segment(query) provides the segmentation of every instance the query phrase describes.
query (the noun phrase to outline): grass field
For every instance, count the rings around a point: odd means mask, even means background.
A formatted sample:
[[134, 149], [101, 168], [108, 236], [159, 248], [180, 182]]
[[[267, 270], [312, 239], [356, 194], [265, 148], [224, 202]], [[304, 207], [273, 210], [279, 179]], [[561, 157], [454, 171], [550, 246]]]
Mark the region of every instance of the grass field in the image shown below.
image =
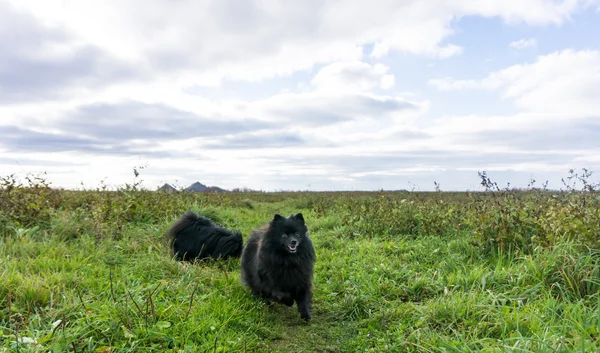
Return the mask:
[[[479, 176], [489, 193], [408, 192], [338, 193], [234, 193], [214, 194], [160, 193], [140, 190], [138, 181], [117, 190], [66, 191], [47, 188], [42, 177], [20, 185], [12, 175], [1, 180], [0, 206], [0, 352], [446, 352], [545, 352], [600, 351], [600, 197], [585, 176], [572, 173], [563, 192], [534, 189], [522, 193], [499, 188], [483, 174]], [[239, 259], [183, 264], [173, 260], [162, 235], [179, 214], [188, 209], [199, 211], [223, 225], [242, 230], [245, 241], [250, 231], [271, 219], [274, 213], [303, 212], [317, 253], [312, 321], [306, 324], [299, 317], [296, 307], [266, 306], [239, 283]], [[570, 183], [578, 180], [582, 187], [576, 190]]]

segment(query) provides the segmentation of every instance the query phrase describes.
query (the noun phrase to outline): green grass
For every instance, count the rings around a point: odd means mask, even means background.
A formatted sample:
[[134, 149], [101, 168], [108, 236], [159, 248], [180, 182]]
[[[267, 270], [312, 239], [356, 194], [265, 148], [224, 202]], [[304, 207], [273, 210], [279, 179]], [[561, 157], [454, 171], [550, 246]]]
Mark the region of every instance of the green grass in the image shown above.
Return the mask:
[[[482, 203], [463, 194], [438, 193], [426, 194], [345, 193], [305, 194], [300, 193], [204, 195], [161, 195], [132, 190], [119, 194], [104, 194], [100, 190], [78, 192], [56, 191], [47, 209], [32, 201], [30, 207], [8, 194], [3, 195], [6, 207], [0, 217], [0, 352], [417, 352], [563, 352], [600, 350], [600, 254], [589, 234], [599, 234], [600, 224], [574, 222], [572, 213], [566, 219], [587, 232], [583, 238], [549, 236], [553, 229], [568, 228], [569, 224], [559, 221], [561, 207], [574, 207], [574, 200], [547, 204], [544, 215], [554, 206], [556, 227], [539, 221], [535, 213], [521, 214], [522, 222], [497, 218], [490, 222], [483, 217], [512, 207], [519, 212], [532, 205], [504, 193], [500, 204], [497, 199]], [[186, 208], [200, 211], [226, 226], [240, 228], [246, 240], [250, 231], [268, 221], [274, 213], [303, 212], [317, 253], [312, 321], [306, 324], [299, 317], [296, 307], [266, 306], [239, 283], [239, 259], [186, 264], [174, 261], [162, 238], [165, 230]], [[481, 234], [504, 234], [508, 226], [532, 231], [521, 235], [529, 241], [490, 241]], [[594, 215], [594, 203], [586, 202], [583, 215]], [[532, 193], [536, 205], [553, 197]], [[37, 343], [18, 343], [24, 337], [35, 339]], [[34, 200], [39, 191], [33, 191], [27, 200]], [[528, 236], [545, 239], [537, 243]], [[522, 224], [540, 225], [529, 229]]]

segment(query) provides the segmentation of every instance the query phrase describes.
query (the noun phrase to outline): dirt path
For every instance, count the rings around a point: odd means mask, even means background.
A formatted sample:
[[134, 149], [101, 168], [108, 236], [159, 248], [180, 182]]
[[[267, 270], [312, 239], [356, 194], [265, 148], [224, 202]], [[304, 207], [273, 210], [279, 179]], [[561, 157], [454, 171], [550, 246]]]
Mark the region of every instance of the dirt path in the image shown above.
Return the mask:
[[326, 312], [320, 311], [318, 305], [313, 305], [313, 316], [310, 322], [306, 323], [300, 319], [295, 306], [291, 308], [277, 305], [269, 309], [269, 320], [281, 321], [281, 330], [276, 337], [272, 338], [271, 343], [272, 352], [325, 352], [330, 353], [337, 352], [341, 352], [342, 343], [351, 335], [353, 330], [351, 326], [330, 315]]

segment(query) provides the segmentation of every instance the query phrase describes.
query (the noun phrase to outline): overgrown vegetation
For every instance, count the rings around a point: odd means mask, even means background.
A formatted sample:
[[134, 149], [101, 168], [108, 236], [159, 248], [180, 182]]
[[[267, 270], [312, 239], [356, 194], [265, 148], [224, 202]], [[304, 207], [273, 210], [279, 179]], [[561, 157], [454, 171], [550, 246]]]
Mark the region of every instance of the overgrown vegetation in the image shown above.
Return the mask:
[[[52, 189], [43, 176], [26, 175], [24, 183], [12, 174], [0, 180], [0, 352], [214, 352], [274, 351], [289, 352], [490, 352], [507, 351], [530, 352], [600, 351], [600, 194], [589, 170], [570, 171], [560, 192], [535, 187], [534, 180], [526, 191], [500, 187], [483, 172], [479, 176], [486, 192], [260, 193], [167, 193], [142, 190], [137, 168], [132, 183], [111, 191], [104, 183], [94, 190], [73, 191]], [[239, 228], [246, 239], [250, 231], [268, 221], [274, 213], [304, 212], [317, 253], [313, 321], [307, 324], [300, 320], [294, 308], [279, 306], [269, 307], [253, 298], [239, 282], [239, 259], [184, 264], [173, 261], [162, 236], [171, 222], [187, 209], [199, 211], [225, 226]]]

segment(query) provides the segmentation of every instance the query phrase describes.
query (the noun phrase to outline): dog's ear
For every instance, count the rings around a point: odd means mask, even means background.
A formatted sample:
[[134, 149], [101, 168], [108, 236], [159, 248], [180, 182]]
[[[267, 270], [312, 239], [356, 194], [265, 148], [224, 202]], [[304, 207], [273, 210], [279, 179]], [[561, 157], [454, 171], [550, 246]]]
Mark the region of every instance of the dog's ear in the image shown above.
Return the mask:
[[303, 216], [302, 213], [297, 213], [294, 217], [295, 219], [300, 221], [304, 223], [304, 221], [305, 221]]
[[284, 218], [284, 217], [279, 214], [275, 214], [273, 218], [273, 221], [276, 222], [280, 221], [286, 218]]

